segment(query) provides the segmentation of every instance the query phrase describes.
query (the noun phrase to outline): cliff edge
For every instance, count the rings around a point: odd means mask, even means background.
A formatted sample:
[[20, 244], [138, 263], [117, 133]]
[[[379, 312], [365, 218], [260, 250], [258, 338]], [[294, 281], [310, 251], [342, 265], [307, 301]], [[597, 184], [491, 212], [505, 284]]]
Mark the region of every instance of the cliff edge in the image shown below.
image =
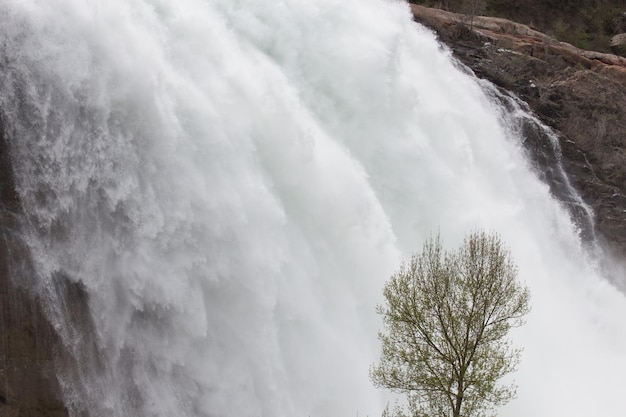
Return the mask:
[[457, 59], [470, 68], [479, 76], [516, 95], [528, 104], [531, 110], [546, 124], [554, 129], [559, 137], [563, 164], [573, 185], [595, 212], [595, 226], [600, 239], [617, 259], [626, 260], [626, 58], [609, 54], [583, 50], [556, 40], [527, 26], [501, 18], [463, 15], [411, 4], [411, 9], [415, 20], [436, 32], [442, 42], [450, 48]]

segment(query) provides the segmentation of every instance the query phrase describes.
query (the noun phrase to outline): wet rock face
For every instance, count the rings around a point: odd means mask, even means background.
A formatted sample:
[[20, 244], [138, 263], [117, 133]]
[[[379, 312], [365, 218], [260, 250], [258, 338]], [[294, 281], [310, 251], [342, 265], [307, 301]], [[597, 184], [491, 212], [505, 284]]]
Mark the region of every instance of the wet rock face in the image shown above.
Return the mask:
[[563, 154], [577, 186], [596, 211], [598, 231], [619, 250], [622, 256], [626, 258], [626, 87], [622, 84], [596, 73], [588, 71], [573, 71], [555, 80], [553, 87], [545, 89], [551, 96], [551, 100], [563, 116], [556, 122], [556, 128], [564, 135]]
[[0, 415], [10, 417], [64, 417], [68, 415], [60, 396], [59, 384], [56, 377], [54, 359], [53, 355], [58, 342], [56, 334], [44, 316], [39, 303], [28, 291], [13, 284], [9, 275], [12, 269], [24, 267], [19, 259], [23, 254], [23, 250], [18, 239], [5, 230], [0, 231], [0, 303], [1, 307], [0, 312]]
[[44, 315], [39, 300], [28, 287], [29, 283], [24, 281], [32, 272], [29, 259], [28, 251], [20, 237], [19, 214], [19, 203], [11, 176], [10, 159], [0, 124], [0, 417], [67, 417], [68, 413], [61, 399], [60, 389], [55, 370], [55, 357], [61, 344], [56, 333]]
[[[415, 20], [436, 31], [441, 40], [451, 48], [455, 56], [478, 75], [515, 94], [527, 103], [539, 118], [558, 132], [564, 166], [574, 187], [580, 192], [582, 197], [595, 211], [596, 230], [618, 259], [626, 260], [626, 59], [613, 55], [581, 50], [567, 44], [558, 42], [526, 26], [498, 18], [468, 17], [415, 5], [411, 5]], [[530, 148], [529, 152], [534, 158], [539, 155]], [[539, 144], [528, 142], [535, 147]]]

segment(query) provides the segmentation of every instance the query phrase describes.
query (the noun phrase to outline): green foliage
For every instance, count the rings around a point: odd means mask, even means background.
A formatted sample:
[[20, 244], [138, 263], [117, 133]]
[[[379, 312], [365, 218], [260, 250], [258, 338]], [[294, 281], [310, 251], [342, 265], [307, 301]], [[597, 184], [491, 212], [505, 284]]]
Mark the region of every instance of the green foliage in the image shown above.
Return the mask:
[[484, 14], [487, 3], [487, 0], [410, 0], [410, 3], [420, 4], [429, 7], [441, 8], [441, 9], [457, 13], [472, 15], [479, 15]]
[[[408, 394], [409, 416], [482, 416], [495, 406], [504, 404], [514, 396], [516, 387], [498, 385], [498, 379], [514, 370], [519, 360], [519, 350], [511, 346], [506, 336], [511, 327], [522, 325], [525, 314], [529, 311], [529, 290], [516, 282], [517, 268], [497, 235], [476, 232], [467, 236], [463, 244], [454, 252], [444, 252], [439, 238], [426, 241], [421, 253], [414, 254], [410, 262], [402, 265], [386, 284], [384, 290], [385, 303], [376, 309], [383, 319], [384, 330], [378, 334], [382, 345], [380, 363], [371, 368], [370, 377], [376, 386]], [[386, 409], [387, 415], [404, 416], [403, 412], [397, 409], [392, 412]]]
[[[611, 52], [610, 39], [613, 35], [626, 32], [626, 2], [622, 0], [409, 0], [413, 3], [421, 4], [430, 7], [436, 7], [455, 12], [473, 16], [482, 14], [506, 18], [521, 23], [525, 24], [554, 37], [560, 41], [567, 42], [584, 49], [590, 49], [602, 52]], [[624, 54], [620, 48], [614, 48], [612, 53]]]

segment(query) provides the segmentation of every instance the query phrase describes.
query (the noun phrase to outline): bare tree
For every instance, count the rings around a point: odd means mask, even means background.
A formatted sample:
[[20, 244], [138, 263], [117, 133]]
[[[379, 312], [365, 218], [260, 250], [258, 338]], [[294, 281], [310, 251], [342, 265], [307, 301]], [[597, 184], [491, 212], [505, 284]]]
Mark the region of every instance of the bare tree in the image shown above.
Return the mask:
[[410, 416], [472, 417], [487, 415], [494, 407], [508, 402], [515, 394], [515, 385], [502, 386], [497, 383], [500, 378], [515, 369], [519, 361], [519, 349], [512, 347], [506, 336], [511, 328], [523, 324], [523, 318], [529, 310], [529, 290], [516, 282], [517, 268], [497, 234], [475, 232], [466, 237], [462, 245], [455, 252], [444, 252], [439, 237], [426, 242], [421, 253], [414, 254], [410, 262], [402, 265], [386, 284], [384, 290], [385, 304], [378, 306], [377, 312], [383, 317], [384, 330], [378, 334], [382, 345], [380, 363], [371, 367], [370, 376], [375, 385], [408, 394]]

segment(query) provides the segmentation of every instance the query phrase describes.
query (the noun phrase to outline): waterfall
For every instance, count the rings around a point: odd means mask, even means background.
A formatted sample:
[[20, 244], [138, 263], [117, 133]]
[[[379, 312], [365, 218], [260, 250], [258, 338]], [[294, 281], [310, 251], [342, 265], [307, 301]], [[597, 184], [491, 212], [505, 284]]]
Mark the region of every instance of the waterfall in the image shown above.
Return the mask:
[[[513, 375], [519, 386], [517, 399], [501, 410], [500, 416], [617, 416], [623, 413], [621, 402], [626, 366], [626, 298], [609, 284], [582, 245], [577, 227], [529, 165], [519, 134], [475, 78], [459, 70], [431, 33], [413, 23], [406, 3], [385, 0], [6, 0], [0, 4], [0, 98], [26, 227], [24, 232], [37, 273], [37, 289], [46, 303], [46, 312], [78, 362], [77, 369], [60, 371], [64, 395], [73, 415], [107, 416], [324, 417], [380, 415], [389, 394], [371, 387], [367, 369], [378, 357], [376, 305], [386, 278], [432, 233], [439, 232], [445, 245], [456, 246], [467, 232], [480, 228], [499, 232], [519, 265], [519, 278], [531, 287], [533, 310], [526, 325], [513, 333], [514, 341], [525, 348], [519, 371]], [[62, 313], [69, 308], [62, 281], [80, 287], [88, 299], [88, 326], [81, 330]]]

